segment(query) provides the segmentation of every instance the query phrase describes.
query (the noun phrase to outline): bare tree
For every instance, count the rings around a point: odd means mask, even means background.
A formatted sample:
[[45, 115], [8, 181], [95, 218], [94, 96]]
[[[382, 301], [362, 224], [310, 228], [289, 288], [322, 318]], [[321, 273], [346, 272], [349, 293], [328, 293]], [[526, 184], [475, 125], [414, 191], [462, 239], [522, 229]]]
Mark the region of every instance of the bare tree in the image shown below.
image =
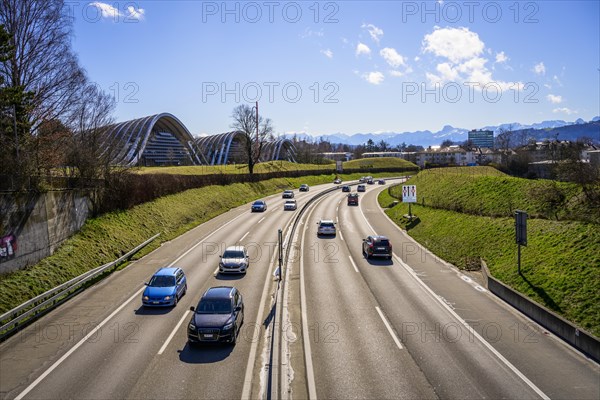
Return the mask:
[[[243, 146], [246, 155], [249, 172], [251, 174], [253, 173], [255, 164], [259, 162], [266, 139], [273, 131], [273, 127], [270, 119], [266, 119], [259, 115], [257, 120], [257, 116], [255, 110], [250, 106], [243, 104], [234, 108], [232, 115], [233, 122], [230, 127], [244, 134]], [[257, 124], [258, 126], [258, 135], [257, 132]]]
[[14, 50], [9, 60], [0, 64], [0, 74], [10, 87], [21, 87], [26, 91], [32, 92], [31, 110], [25, 117], [34, 131], [42, 121], [55, 119], [64, 115], [72, 105], [78, 89], [86, 83], [86, 77], [71, 49], [72, 19], [67, 13], [62, 0], [0, 0], [0, 20], [11, 37]]

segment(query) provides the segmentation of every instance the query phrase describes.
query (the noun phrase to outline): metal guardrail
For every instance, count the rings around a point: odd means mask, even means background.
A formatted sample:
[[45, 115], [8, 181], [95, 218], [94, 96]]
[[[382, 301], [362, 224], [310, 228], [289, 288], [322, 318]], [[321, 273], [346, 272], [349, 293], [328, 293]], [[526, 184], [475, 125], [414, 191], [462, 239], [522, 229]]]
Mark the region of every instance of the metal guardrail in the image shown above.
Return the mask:
[[161, 233], [158, 233], [119, 258], [111, 262], [95, 268], [54, 288], [39, 295], [0, 316], [0, 341], [8, 336], [21, 326], [21, 322], [29, 322], [49, 310], [48, 309], [60, 304], [78, 291], [82, 289], [84, 285], [96, 278], [108, 270], [115, 267], [136, 253], [158, 237]]

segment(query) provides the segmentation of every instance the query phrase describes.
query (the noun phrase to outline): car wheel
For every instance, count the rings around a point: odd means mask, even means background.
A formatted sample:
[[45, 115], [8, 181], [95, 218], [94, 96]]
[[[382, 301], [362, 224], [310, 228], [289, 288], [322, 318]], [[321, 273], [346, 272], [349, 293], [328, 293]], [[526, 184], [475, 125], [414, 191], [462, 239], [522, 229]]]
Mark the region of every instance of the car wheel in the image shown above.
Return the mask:
[[182, 296], [184, 296], [187, 292], [187, 283], [184, 288]]
[[174, 299], [173, 306], [174, 307], [176, 307], [178, 302], [178, 298], [176, 294]]

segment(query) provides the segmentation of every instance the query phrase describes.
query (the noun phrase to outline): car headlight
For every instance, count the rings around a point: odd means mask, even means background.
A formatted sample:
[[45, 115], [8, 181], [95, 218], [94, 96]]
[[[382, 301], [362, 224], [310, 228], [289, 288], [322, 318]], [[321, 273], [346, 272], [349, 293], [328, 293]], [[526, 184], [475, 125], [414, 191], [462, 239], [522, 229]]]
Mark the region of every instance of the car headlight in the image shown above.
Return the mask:
[[225, 266], [224, 265], [221, 261], [219, 264], [219, 268], [220, 266], [221, 268]]
[[242, 268], [246, 268], [247, 266], [248, 265], [244, 262], [242, 263], [240, 263], [240, 267]]
[[145, 295], [144, 297], [143, 295], [143, 300], [148, 301], [149, 300], [149, 296]]
[[233, 321], [232, 321], [228, 323], [223, 327], [223, 330], [230, 330], [233, 326]]
[[165, 296], [164, 300], [170, 300], [172, 297], [173, 296]]
[[188, 326], [188, 329], [192, 330], [196, 330], [196, 327], [193, 320], [191, 321], [190, 322]]

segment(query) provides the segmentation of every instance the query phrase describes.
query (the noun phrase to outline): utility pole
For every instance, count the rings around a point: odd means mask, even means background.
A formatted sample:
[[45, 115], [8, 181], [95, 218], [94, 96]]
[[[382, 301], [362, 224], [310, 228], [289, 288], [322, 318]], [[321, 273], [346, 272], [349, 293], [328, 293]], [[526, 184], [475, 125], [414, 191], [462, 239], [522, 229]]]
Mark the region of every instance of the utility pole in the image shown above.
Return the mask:
[[517, 210], [515, 212], [515, 224], [516, 242], [518, 246], [518, 270], [519, 276], [521, 273], [521, 245], [527, 246], [527, 219], [528, 215], [525, 211]]
[[258, 101], [256, 101], [256, 146], [255, 150], [256, 156], [256, 162], [258, 162], [259, 154], [259, 118]]

